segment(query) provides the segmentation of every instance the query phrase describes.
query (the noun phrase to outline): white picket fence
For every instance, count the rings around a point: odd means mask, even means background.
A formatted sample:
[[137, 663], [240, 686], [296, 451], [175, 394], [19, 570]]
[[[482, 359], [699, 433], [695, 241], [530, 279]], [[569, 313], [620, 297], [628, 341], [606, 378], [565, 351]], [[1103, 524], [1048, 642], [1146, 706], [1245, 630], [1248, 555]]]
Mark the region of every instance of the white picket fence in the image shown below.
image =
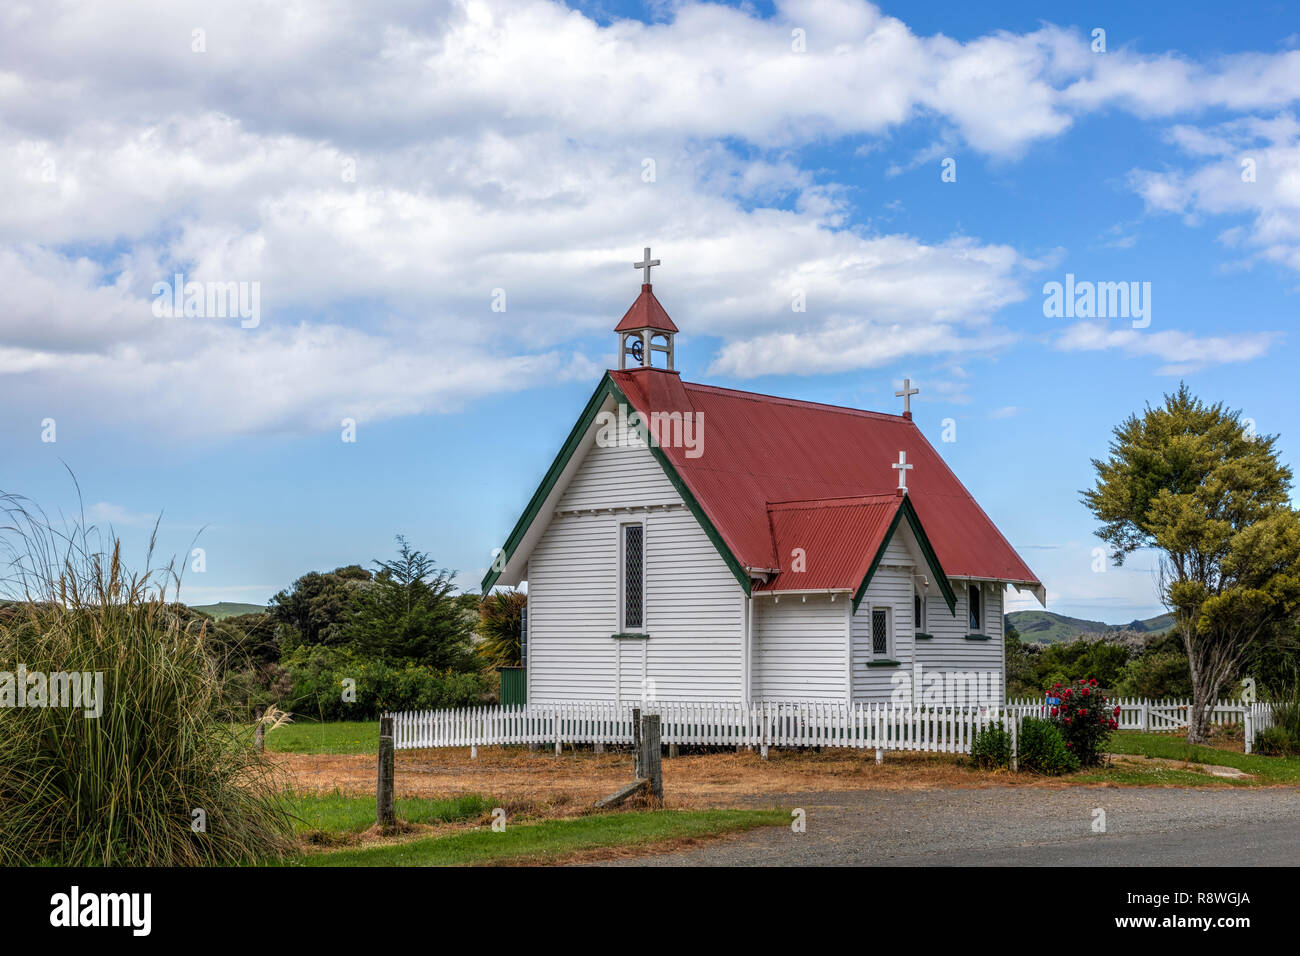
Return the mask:
[[[959, 753], [969, 753], [976, 732], [1001, 719], [1016, 733], [1025, 716], [1046, 716], [1049, 709], [1042, 699], [1009, 700], [1005, 707], [898, 707], [888, 704], [787, 701], [746, 704], [731, 702], [652, 702], [639, 705], [643, 713], [660, 715], [663, 744], [770, 747], [838, 747]], [[633, 704], [592, 702], [481, 707], [392, 713], [395, 749], [534, 744], [553, 746], [558, 750], [565, 744], [631, 744], [633, 740]], [[1118, 699], [1120, 729], [1175, 731], [1186, 725], [1191, 702]], [[1268, 705], [1223, 701], [1213, 707], [1212, 723], [1244, 723], [1247, 754], [1251, 751], [1255, 732], [1273, 723]]]
[[[1194, 702], [1184, 699], [1159, 699], [1110, 698], [1109, 705], [1120, 707], [1119, 729], [1149, 732], [1182, 732], [1188, 727]], [[1255, 734], [1273, 724], [1271, 705], [1259, 702], [1248, 704], [1239, 701], [1221, 700], [1210, 707], [1210, 724], [1215, 725], [1241, 724], [1244, 729], [1246, 754], [1252, 752]], [[1049, 713], [1050, 709], [1041, 698], [1021, 698], [1008, 700], [1007, 707], [1023, 715], [1043, 716]]]
[[[643, 714], [659, 714], [664, 744], [769, 747], [838, 747], [968, 753], [975, 733], [992, 722], [1012, 716], [1000, 708], [904, 708], [881, 704], [816, 702], [711, 703], [659, 701], [642, 705]], [[392, 713], [395, 749], [526, 744], [554, 745], [558, 749], [565, 744], [629, 744], [633, 742], [632, 706], [607, 703], [569, 703]]]

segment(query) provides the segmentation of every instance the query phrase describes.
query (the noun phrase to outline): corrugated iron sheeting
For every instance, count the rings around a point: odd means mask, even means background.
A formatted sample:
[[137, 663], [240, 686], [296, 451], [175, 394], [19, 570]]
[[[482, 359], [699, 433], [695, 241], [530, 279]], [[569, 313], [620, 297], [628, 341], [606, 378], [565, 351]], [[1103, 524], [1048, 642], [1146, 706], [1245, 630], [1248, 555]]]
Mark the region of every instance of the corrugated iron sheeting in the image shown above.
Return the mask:
[[[909, 496], [947, 575], [1038, 584], [1038, 580], [911, 420], [901, 417], [688, 383], [667, 390], [646, 382], [651, 376], [676, 374], [640, 368], [634, 372], [612, 372], [615, 381], [636, 408], [647, 415], [654, 410], [649, 394], [673, 395], [673, 405], [681, 407], [683, 393], [691, 409], [704, 415], [702, 456], [690, 458], [682, 446], [663, 449], [738, 561], [751, 568], [786, 568], [790, 558], [777, 552], [767, 516], [770, 502], [894, 494], [898, 472], [891, 467], [901, 450], [907, 452]], [[848, 567], [862, 556], [863, 543], [841, 538], [845, 553], [826, 557], [835, 567]]]

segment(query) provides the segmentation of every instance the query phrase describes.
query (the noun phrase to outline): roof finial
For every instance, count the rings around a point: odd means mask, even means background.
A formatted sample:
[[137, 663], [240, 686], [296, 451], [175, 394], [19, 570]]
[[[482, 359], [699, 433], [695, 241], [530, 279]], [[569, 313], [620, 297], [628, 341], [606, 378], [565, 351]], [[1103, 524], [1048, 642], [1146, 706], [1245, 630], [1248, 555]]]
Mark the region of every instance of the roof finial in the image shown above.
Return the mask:
[[911, 388], [910, 379], [905, 378], [903, 384], [903, 389], [895, 392], [895, 395], [904, 399], [904, 410], [903, 414], [905, 418], [911, 418], [910, 403], [910, 397], [919, 393], [919, 389]]
[[891, 468], [899, 470], [899, 482], [897, 490], [899, 495], [905, 495], [908, 491], [906, 481], [906, 472], [915, 466], [907, 463], [905, 451], [900, 450], [898, 462], [891, 465]]
[[644, 257], [642, 262], [634, 263], [634, 267], [640, 269], [644, 269], [644, 276], [643, 283], [647, 286], [651, 284], [650, 269], [661, 264], [659, 259], [650, 259], [651, 250], [650, 247], [644, 247]]

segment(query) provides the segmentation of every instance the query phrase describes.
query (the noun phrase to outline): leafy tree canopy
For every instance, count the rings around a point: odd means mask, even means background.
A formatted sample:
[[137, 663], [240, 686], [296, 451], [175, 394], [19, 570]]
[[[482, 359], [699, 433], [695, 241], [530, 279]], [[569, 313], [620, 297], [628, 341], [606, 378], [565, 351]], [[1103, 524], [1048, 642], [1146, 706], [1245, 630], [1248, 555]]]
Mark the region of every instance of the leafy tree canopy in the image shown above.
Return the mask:
[[336, 645], [342, 642], [344, 628], [351, 617], [361, 588], [372, 580], [372, 573], [358, 565], [351, 565], [328, 572], [310, 572], [297, 579], [290, 589], [280, 591], [269, 601], [268, 612], [275, 623], [291, 630], [291, 634], [282, 636], [282, 645], [286, 650], [297, 645]]
[[343, 639], [358, 651], [391, 662], [413, 662], [437, 668], [461, 671], [477, 670], [481, 666], [472, 648], [476, 601], [454, 593], [455, 571], [437, 568], [433, 558], [411, 547], [405, 538], [398, 535], [399, 554], [394, 560], [373, 562], [377, 569], [371, 582], [357, 591], [353, 616], [343, 629]]
[[1138, 548], [1153, 548], [1161, 553], [1161, 598], [1173, 613], [1187, 654], [1195, 704], [1189, 739], [1203, 741], [1208, 724], [1205, 708], [1235, 678], [1252, 643], [1269, 634], [1300, 605], [1300, 521], [1288, 502], [1293, 472], [1276, 458], [1277, 436], [1254, 434], [1241, 420], [1240, 413], [1201, 401], [1183, 384], [1160, 405], [1131, 416], [1114, 429], [1108, 461], [1093, 460], [1097, 476], [1095, 488], [1083, 492], [1083, 501], [1104, 525], [1096, 534], [1109, 544], [1117, 564]]

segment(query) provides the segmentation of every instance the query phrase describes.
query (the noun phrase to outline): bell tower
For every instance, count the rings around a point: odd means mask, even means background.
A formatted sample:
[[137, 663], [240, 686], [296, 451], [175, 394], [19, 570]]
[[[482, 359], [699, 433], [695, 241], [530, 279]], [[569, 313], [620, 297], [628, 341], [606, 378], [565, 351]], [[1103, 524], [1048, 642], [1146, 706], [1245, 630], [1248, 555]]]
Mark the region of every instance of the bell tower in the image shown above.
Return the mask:
[[650, 278], [650, 268], [660, 265], [660, 260], [650, 258], [650, 247], [645, 247], [643, 260], [633, 266], [644, 271], [641, 293], [614, 330], [619, 337], [619, 369], [654, 367], [653, 357], [656, 352], [664, 355], [666, 363], [658, 367], [670, 371], [674, 370], [673, 336], [679, 331], [653, 293]]

